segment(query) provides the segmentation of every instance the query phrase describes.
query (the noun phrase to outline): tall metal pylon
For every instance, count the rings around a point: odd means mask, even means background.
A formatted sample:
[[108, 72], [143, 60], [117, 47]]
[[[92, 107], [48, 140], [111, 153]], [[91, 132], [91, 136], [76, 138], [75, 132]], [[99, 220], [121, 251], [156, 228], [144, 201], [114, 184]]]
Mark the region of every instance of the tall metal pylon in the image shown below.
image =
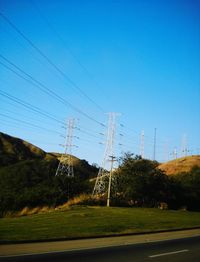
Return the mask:
[[153, 154], [153, 159], [155, 162], [156, 156], [156, 138], [157, 130], [155, 127], [154, 132], [154, 141]]
[[177, 159], [177, 155], [178, 155], [176, 146], [173, 151], [173, 159]]
[[141, 131], [140, 140], [140, 155], [143, 159], [144, 157], [144, 130]]
[[[109, 158], [114, 159], [114, 147], [116, 128], [116, 116], [121, 114], [110, 112], [112, 113], [108, 113], [109, 118], [108, 121], [107, 133], [105, 149], [102, 163], [98, 173], [93, 191], [93, 195], [101, 195], [108, 192], [110, 194], [108, 191], [111, 186], [111, 180], [113, 179], [109, 179], [110, 183], [109, 182], [109, 187], [107, 190], [106, 187], [105, 182], [105, 178], [109, 176], [109, 172], [107, 171], [106, 170], [106, 165], [109, 160]], [[112, 171], [113, 165], [112, 167], [113, 162], [110, 163], [112, 163], [111, 166], [110, 174], [112, 175]]]
[[187, 154], [189, 151], [187, 147], [187, 136], [185, 133], [182, 138], [181, 150], [181, 154], [183, 157], [188, 155]]
[[75, 126], [75, 119], [69, 119], [67, 123], [66, 133], [65, 140], [64, 148], [64, 152], [61, 156], [59, 164], [55, 175], [57, 176], [61, 176], [74, 177], [74, 173], [72, 157], [72, 147], [74, 146], [73, 143], [73, 134]]

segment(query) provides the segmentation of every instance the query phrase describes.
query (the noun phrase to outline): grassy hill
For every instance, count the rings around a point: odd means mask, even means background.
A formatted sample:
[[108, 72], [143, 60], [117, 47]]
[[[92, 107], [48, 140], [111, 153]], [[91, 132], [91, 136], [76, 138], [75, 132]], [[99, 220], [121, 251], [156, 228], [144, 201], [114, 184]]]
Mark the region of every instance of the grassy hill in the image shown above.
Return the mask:
[[180, 158], [160, 164], [158, 168], [166, 172], [167, 175], [174, 175], [185, 172], [189, 172], [191, 171], [193, 167], [197, 166], [200, 167], [200, 155], [192, 155], [194, 156], [189, 156]]
[[45, 158], [46, 154], [46, 152], [45, 152], [39, 148], [21, 139], [10, 136], [6, 134], [0, 132], [0, 167], [5, 166], [16, 163], [20, 161], [34, 159], [40, 159]]
[[[18, 138], [10, 136], [1, 132], [0, 133], [0, 168], [7, 166], [10, 166], [14, 164], [18, 164], [28, 160], [37, 160], [52, 161], [58, 164], [58, 159], [60, 162], [61, 156], [61, 155], [62, 154], [53, 152], [54, 153], [48, 153], [44, 151], [38, 147], [28, 142]], [[72, 162], [75, 168], [81, 169], [82, 172], [88, 173], [88, 178], [93, 176], [96, 175], [96, 168], [90, 165], [89, 164], [86, 160], [82, 160], [74, 156], [70, 156], [72, 157]], [[94, 173], [95, 170], [95, 175]]]
[[73, 156], [72, 157], [74, 165], [74, 170], [75, 176], [69, 183], [69, 178], [65, 177], [55, 177], [55, 173], [58, 166], [59, 160], [61, 155], [56, 153], [48, 153], [37, 147], [21, 139], [13, 137], [0, 132], [0, 213], [1, 215], [8, 210], [17, 210], [26, 206], [33, 207], [43, 205], [54, 206], [63, 202], [66, 202], [69, 196], [69, 192], [67, 192], [68, 184], [70, 184], [70, 197], [88, 190], [89, 183], [86, 182], [91, 178], [97, 175], [97, 168], [91, 165], [85, 160], [81, 160]]

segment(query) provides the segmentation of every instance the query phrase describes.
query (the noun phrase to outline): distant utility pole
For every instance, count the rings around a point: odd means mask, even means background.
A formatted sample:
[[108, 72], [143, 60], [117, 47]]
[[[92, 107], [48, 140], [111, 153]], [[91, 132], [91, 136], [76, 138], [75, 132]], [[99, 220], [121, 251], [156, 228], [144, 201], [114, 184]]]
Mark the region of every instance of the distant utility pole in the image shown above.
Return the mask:
[[140, 154], [143, 159], [144, 157], [144, 130], [142, 130], [140, 137]]
[[67, 124], [65, 140], [64, 148], [64, 152], [61, 156], [59, 164], [55, 175], [57, 176], [61, 176], [74, 177], [73, 163], [72, 158], [72, 147], [74, 146], [73, 143], [73, 134], [75, 126], [75, 119], [69, 119]]
[[[108, 113], [109, 118], [108, 120], [107, 133], [105, 150], [103, 159], [101, 167], [99, 169], [95, 184], [93, 191], [93, 195], [101, 195], [106, 193], [107, 191], [107, 206], [111, 205], [110, 204], [110, 194], [112, 185], [112, 180], [113, 164], [115, 160], [114, 153], [115, 134], [116, 132], [116, 117], [121, 114], [110, 112], [112, 113]], [[109, 179], [108, 190], [106, 190], [105, 182], [105, 178], [108, 177], [108, 173], [106, 170], [106, 165], [109, 160], [111, 161], [111, 166], [109, 175]]]
[[156, 134], [157, 130], [155, 127], [154, 132], [154, 145], [153, 156], [153, 160], [155, 160], [156, 156]]

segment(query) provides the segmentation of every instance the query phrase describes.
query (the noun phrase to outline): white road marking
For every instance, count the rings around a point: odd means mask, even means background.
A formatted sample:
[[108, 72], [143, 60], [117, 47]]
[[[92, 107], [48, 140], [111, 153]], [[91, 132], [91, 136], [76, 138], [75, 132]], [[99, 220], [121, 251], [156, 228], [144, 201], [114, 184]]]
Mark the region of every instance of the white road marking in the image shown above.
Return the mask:
[[188, 252], [189, 250], [186, 249], [184, 250], [175, 251], [171, 252], [158, 254], [149, 256], [151, 258], [162, 256], [175, 254], [184, 252]]

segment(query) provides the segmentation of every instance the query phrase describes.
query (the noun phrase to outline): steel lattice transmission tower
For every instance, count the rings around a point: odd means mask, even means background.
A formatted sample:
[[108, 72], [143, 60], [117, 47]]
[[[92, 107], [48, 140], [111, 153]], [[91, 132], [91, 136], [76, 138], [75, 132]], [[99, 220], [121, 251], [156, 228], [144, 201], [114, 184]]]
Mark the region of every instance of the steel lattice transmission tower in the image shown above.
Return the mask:
[[[95, 185], [93, 191], [93, 195], [101, 195], [108, 192], [108, 197], [107, 204], [109, 207], [110, 192], [111, 188], [112, 176], [113, 162], [115, 161], [114, 152], [114, 147], [116, 128], [116, 117], [121, 114], [110, 112], [112, 113], [108, 113], [109, 118], [108, 120], [107, 133], [106, 142], [103, 160], [96, 179]], [[106, 165], [109, 160], [111, 163], [110, 172], [106, 171]], [[108, 178], [109, 176], [109, 182], [108, 189], [107, 189], [105, 184], [105, 180], [106, 176]]]
[[183, 157], [186, 157], [189, 151], [187, 147], [187, 136], [185, 133], [182, 138], [181, 152]]
[[140, 154], [143, 160], [144, 156], [144, 130], [142, 130], [140, 137]]
[[154, 141], [153, 154], [153, 159], [155, 162], [156, 156], [156, 140], [157, 132], [157, 128], [155, 128], [154, 131]]
[[173, 159], [177, 159], [177, 153], [178, 155], [177, 151], [177, 148], [175, 147], [173, 151]]
[[73, 134], [75, 127], [75, 119], [69, 119], [67, 123], [66, 133], [65, 140], [64, 148], [64, 152], [61, 157], [60, 160], [58, 167], [56, 171], [56, 176], [61, 176], [74, 177], [73, 163], [72, 158], [72, 147], [74, 146], [73, 143]]

